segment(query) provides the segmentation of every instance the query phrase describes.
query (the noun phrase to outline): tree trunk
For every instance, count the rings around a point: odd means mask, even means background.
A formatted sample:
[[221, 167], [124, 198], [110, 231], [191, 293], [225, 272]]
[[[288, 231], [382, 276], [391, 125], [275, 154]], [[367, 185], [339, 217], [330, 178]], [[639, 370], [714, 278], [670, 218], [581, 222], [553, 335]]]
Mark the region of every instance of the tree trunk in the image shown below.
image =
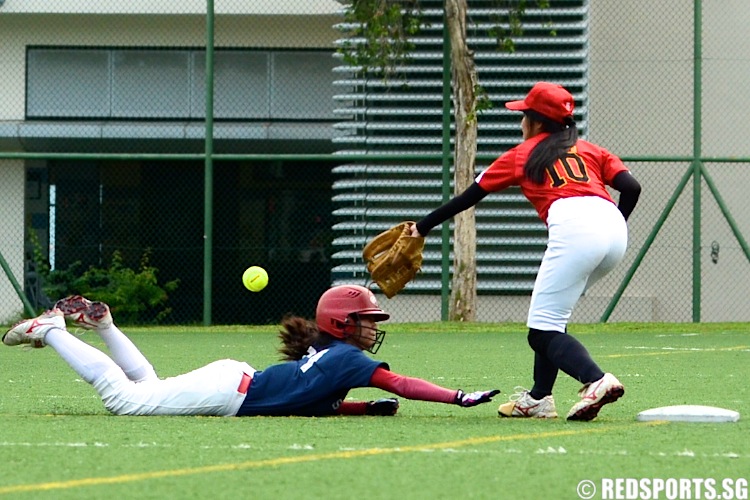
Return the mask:
[[[446, 18], [451, 44], [452, 88], [455, 124], [455, 195], [462, 192], [474, 182], [477, 142], [476, 91], [478, 80], [472, 51], [468, 49], [466, 37], [467, 0], [445, 0]], [[477, 294], [476, 255], [476, 233], [475, 210], [471, 208], [455, 216], [454, 245], [454, 269], [450, 302], [449, 319], [453, 321], [475, 321]]]

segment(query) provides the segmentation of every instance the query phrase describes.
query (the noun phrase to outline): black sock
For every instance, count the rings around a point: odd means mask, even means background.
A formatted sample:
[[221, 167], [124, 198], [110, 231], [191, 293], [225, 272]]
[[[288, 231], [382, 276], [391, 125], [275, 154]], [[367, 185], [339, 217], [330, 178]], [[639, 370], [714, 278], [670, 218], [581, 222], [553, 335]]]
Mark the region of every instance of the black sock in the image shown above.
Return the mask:
[[534, 329], [529, 329], [528, 340], [529, 344], [535, 352], [534, 368], [533, 371], [534, 384], [530, 392], [531, 397], [537, 400], [542, 399], [548, 395], [552, 394], [552, 390], [558, 374], [558, 368], [547, 356], [547, 352], [549, 344], [553, 338], [561, 334], [557, 332], [545, 331]]
[[604, 374], [585, 348], [579, 341], [569, 334], [553, 331], [544, 331], [533, 328], [529, 330], [528, 339], [529, 344], [535, 352], [534, 378], [535, 383], [530, 394], [533, 398], [538, 399], [552, 393], [552, 389], [556, 379], [558, 369], [584, 384], [600, 379]]
[[551, 394], [559, 369], [544, 355], [536, 352], [534, 364], [534, 384], [530, 392], [532, 398], [539, 400]]
[[584, 384], [593, 382], [603, 377], [604, 373], [594, 361], [584, 346], [576, 339], [568, 334], [559, 334], [551, 339], [547, 348], [547, 356], [552, 363], [565, 373]]

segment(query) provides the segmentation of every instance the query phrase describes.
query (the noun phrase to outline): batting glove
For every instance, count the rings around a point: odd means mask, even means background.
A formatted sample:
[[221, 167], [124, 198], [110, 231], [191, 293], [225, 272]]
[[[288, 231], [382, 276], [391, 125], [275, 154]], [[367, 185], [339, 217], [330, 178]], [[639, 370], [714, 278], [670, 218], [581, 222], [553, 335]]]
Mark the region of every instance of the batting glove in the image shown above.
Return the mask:
[[467, 394], [459, 389], [456, 395], [454, 402], [456, 404], [463, 407], [471, 407], [491, 401], [493, 397], [501, 392], [500, 390], [481, 391], [477, 391]]
[[365, 415], [392, 416], [396, 414], [399, 407], [399, 401], [395, 398], [385, 398], [367, 402], [365, 409]]

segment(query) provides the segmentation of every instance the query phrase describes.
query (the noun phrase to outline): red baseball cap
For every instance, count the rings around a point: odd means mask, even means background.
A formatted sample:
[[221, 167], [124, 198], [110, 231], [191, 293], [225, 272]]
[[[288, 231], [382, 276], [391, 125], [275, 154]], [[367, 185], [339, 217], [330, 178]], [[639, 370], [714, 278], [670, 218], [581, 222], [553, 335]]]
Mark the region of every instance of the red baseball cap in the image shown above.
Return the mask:
[[563, 123], [566, 118], [573, 115], [574, 105], [574, 101], [573, 97], [566, 89], [559, 85], [547, 82], [539, 82], [532, 87], [524, 100], [505, 102], [505, 108], [512, 110], [521, 111], [532, 110], [556, 122]]

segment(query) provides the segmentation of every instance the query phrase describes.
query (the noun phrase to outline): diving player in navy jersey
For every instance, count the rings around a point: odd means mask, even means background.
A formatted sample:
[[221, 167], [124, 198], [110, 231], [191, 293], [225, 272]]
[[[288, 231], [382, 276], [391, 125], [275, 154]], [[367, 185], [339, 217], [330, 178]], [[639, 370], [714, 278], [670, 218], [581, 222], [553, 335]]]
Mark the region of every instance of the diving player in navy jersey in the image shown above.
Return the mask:
[[[370, 358], [361, 351], [377, 352], [386, 332], [377, 329], [377, 322], [387, 320], [390, 315], [380, 308], [374, 295], [369, 289], [355, 285], [342, 285], [328, 289], [318, 301], [315, 323], [299, 317], [286, 317], [282, 323], [280, 350], [286, 361], [259, 371], [246, 363], [227, 359], [214, 362], [191, 372], [160, 380], [150, 363], [130, 340], [114, 323], [108, 306], [77, 295], [59, 300], [52, 309], [39, 317], [19, 322], [2, 337], [3, 343], [10, 346], [26, 344], [39, 348], [49, 345], [86, 381], [99, 393], [107, 410], [118, 415], [313, 416], [344, 415], [395, 415], [399, 405], [397, 398], [387, 398], [374, 401], [344, 401], [349, 390], [358, 387], [376, 387], [408, 399], [439, 402], [467, 407], [489, 402], [500, 390], [477, 391], [467, 394], [461, 390], [448, 389], [418, 378], [408, 377], [391, 372], [387, 364]], [[110, 357], [66, 331], [66, 319], [74, 325], [97, 332], [110, 350]]]

